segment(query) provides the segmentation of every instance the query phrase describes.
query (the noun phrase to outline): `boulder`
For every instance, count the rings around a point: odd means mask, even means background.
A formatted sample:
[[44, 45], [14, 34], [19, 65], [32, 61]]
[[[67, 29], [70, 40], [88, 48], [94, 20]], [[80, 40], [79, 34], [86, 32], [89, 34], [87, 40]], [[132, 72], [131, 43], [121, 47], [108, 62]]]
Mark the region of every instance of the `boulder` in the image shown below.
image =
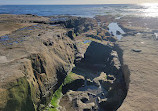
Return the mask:
[[121, 32], [120, 31], [116, 31], [117, 36], [118, 35], [121, 35]]

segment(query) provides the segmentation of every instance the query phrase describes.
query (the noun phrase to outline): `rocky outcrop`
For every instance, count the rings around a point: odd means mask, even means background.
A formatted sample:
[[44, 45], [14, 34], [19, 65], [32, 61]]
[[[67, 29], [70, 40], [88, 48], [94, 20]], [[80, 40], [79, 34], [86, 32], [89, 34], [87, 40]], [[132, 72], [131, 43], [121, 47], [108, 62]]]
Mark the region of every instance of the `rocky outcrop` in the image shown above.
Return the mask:
[[31, 88], [27, 80], [25, 79], [27, 78], [20, 78], [16, 80], [17, 81], [12, 82], [10, 86], [8, 88], [7, 92], [8, 94], [7, 103], [4, 109], [0, 109], [2, 110], [7, 111], [13, 110], [14, 111], [19, 111], [23, 110], [24, 111], [29, 111], [27, 110], [33, 111], [35, 110], [31, 95]]
[[84, 33], [82, 32], [86, 32], [93, 29], [95, 25], [95, 23], [96, 21], [92, 19], [77, 17], [79, 18], [70, 19], [66, 21], [63, 23], [66, 28], [73, 28], [74, 29], [74, 33], [79, 34]]
[[[55, 108], [59, 110], [66, 111], [76, 110], [91, 111], [99, 110], [102, 111], [106, 110], [110, 111], [117, 110], [120, 106], [125, 98], [129, 87], [129, 70], [123, 59], [123, 53], [122, 49], [119, 45], [115, 45], [116, 38], [108, 32], [106, 24], [101, 23], [94, 19], [75, 17], [68, 17], [64, 18], [60, 17], [56, 19], [52, 17], [40, 17], [41, 21], [37, 16], [28, 15], [23, 15], [18, 21], [23, 23], [22, 17], [29, 16], [24, 23], [29, 23], [30, 26], [19, 29], [7, 35], [0, 37], [0, 61], [0, 84], [0, 110], [8, 111], [9, 110], [15, 111], [26, 110], [34, 111], [43, 110], [50, 110], [45, 108], [48, 104], [48, 108]], [[53, 96], [55, 102], [59, 102], [60, 107], [51, 104], [49, 99]], [[51, 24], [59, 24], [56, 26]], [[134, 53], [138, 53], [135, 49]], [[139, 53], [143, 53], [141, 49]], [[37, 24], [31, 24], [33, 23], [39, 23]]]
[[[33, 27], [22, 29], [24, 30], [18, 30], [9, 35], [9, 40], [6, 40], [0, 43], [1, 48], [0, 49], [1, 53], [0, 55], [6, 58], [0, 65], [0, 102], [0, 110], [4, 111], [8, 111], [10, 110], [15, 111], [19, 111], [23, 110], [25, 111], [42, 110], [50, 100], [50, 98], [55, 90], [61, 85], [68, 72], [71, 68], [74, 61], [75, 55], [77, 50], [75, 44], [66, 34], [67, 30], [59, 28], [52, 28], [52, 26], [46, 25], [42, 25], [38, 26], [32, 26], [37, 28], [30, 29]], [[11, 44], [12, 40], [18, 40], [18, 42]], [[27, 36], [23, 35], [27, 34]]]
[[[117, 53], [114, 49], [114, 47], [104, 44], [92, 41], [86, 51], [84, 55], [84, 59], [83, 57], [80, 62], [77, 62], [76, 67], [73, 68], [72, 72], [78, 75], [82, 75], [85, 79], [85, 82], [83, 86], [83, 84], [78, 87], [79, 84], [76, 85], [77, 89], [73, 89], [69, 86], [72, 91], [70, 91], [66, 92], [63, 98], [61, 99], [60, 104], [62, 109], [60, 110], [69, 110], [65, 108], [71, 107], [76, 110], [92, 111], [99, 110], [101, 111], [108, 110], [110, 111], [117, 110], [122, 103], [125, 97], [127, 92], [125, 82], [123, 77], [123, 73], [121, 69], [121, 65]], [[65, 101], [69, 102], [67, 103], [69, 104], [64, 105]], [[72, 85], [73, 86], [76, 84]]]
[[72, 74], [70, 75], [69, 73], [68, 77], [69, 75], [72, 80], [70, 83], [64, 83], [62, 87], [62, 94], [66, 94], [66, 92], [68, 92], [70, 90], [74, 90], [75, 91], [79, 88], [83, 86], [85, 82], [85, 78], [82, 76], [76, 74]]

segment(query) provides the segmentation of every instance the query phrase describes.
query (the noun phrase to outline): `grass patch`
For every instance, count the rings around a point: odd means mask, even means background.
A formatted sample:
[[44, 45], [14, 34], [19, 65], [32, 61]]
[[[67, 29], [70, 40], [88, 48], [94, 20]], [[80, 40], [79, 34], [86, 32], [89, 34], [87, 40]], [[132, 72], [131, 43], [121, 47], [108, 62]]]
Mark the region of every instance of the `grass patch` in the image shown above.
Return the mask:
[[63, 84], [57, 89], [53, 95], [51, 102], [51, 104], [54, 108], [47, 107], [45, 111], [58, 111], [58, 109], [57, 108], [59, 107], [60, 97], [61, 99], [63, 95], [62, 92], [62, 88], [64, 85], [72, 83], [74, 80], [82, 78], [82, 79], [85, 77], [76, 74], [72, 72], [70, 72], [64, 80]]
[[55, 107], [54, 108], [50, 108], [48, 107], [47, 106], [46, 111], [58, 111], [57, 107], [58, 108], [59, 107], [59, 103], [60, 99], [63, 95], [62, 93], [62, 89], [63, 85], [65, 85], [71, 83], [74, 79], [71, 77], [75, 74], [71, 72], [70, 72], [65, 79], [63, 83], [59, 88], [59, 89], [54, 92], [56, 93], [54, 93], [51, 101], [51, 105]]
[[73, 80], [72, 75], [75, 73], [70, 72], [65, 79], [63, 85], [65, 85], [71, 83], [74, 79]]
[[72, 72], [70, 72], [65, 79], [63, 85], [69, 84], [74, 81], [78, 79], [84, 79], [84, 77], [80, 75], [78, 75]]
[[75, 32], [73, 35], [74, 39], [76, 36]]
[[58, 90], [57, 89], [53, 95], [51, 102], [51, 104], [54, 108], [47, 107], [45, 111], [58, 111], [57, 108], [59, 107], [58, 103], [59, 105], [59, 101], [63, 94], [62, 93], [62, 85], [61, 85]]
[[61, 85], [57, 91], [56, 90], [51, 101], [51, 103], [56, 109], [58, 106], [59, 99], [62, 97], [62, 87]]

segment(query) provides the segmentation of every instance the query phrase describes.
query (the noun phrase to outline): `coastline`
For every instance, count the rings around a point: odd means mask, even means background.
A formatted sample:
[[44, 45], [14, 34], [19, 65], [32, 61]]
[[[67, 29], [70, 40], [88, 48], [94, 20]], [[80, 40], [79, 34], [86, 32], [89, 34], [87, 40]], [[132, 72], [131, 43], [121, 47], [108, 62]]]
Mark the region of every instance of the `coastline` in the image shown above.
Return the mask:
[[[104, 87], [104, 91], [108, 89], [109, 93], [108, 97], [104, 92], [105, 98], [99, 96], [100, 100], [96, 99], [98, 103], [92, 102], [89, 104], [85, 102], [79, 103], [82, 101], [76, 101], [80, 109], [88, 109], [93, 110], [92, 107], [101, 109], [107, 107], [111, 108], [113, 107], [119, 111], [128, 110], [126, 111], [156, 110], [158, 109], [157, 105], [158, 101], [157, 94], [157, 74], [158, 70], [156, 66], [158, 65], [157, 54], [158, 56], [157, 47], [157, 41], [155, 35], [156, 31], [158, 28], [156, 24], [156, 18], [149, 18], [124, 17], [115, 20], [116, 16], [107, 15], [105, 16], [96, 16], [95, 19], [67, 16], [58, 16], [58, 18], [52, 16], [50, 17], [45, 17], [33, 15], [20, 15], [0, 14], [0, 47], [0, 72], [0, 102], [0, 110], [10, 110], [7, 108], [12, 108], [12, 110], [21, 110], [21, 108], [27, 111], [30, 107], [30, 111], [37, 110], [43, 110], [49, 103], [54, 92], [63, 84], [67, 74], [72, 71], [74, 74], [69, 78], [73, 78], [72, 83], [68, 82], [63, 85], [64, 92], [68, 90], [68, 86], [72, 91], [67, 91], [61, 104], [63, 105], [63, 101], [72, 94], [72, 98], [77, 98], [77, 100], [83, 99], [82, 97], [86, 98], [87, 101], [91, 101], [91, 98], [86, 95], [90, 92], [78, 92], [75, 88], [85, 87], [84, 82], [86, 81], [90, 84], [96, 86], [100, 85]], [[108, 32], [108, 25], [113, 22], [116, 23], [127, 33], [119, 40]], [[110, 67], [101, 68], [106, 65], [102, 62], [105, 58], [100, 55], [104, 54], [106, 58], [112, 58], [110, 62], [105, 63]], [[72, 105], [73, 110], [80, 110], [73, 106], [70, 99], [68, 103], [65, 107], [68, 108]], [[67, 110], [63, 106], [58, 109], [60, 110]], [[91, 50], [97, 53], [92, 56]], [[77, 71], [83, 71], [83, 75]], [[108, 50], [110, 51], [104, 52], [104, 49]], [[153, 22], [145, 22], [150, 20]], [[110, 64], [112, 61], [115, 64]], [[99, 63], [95, 61], [102, 61]], [[74, 63], [76, 68], [74, 70]], [[76, 86], [72, 87], [74, 83]], [[108, 77], [104, 79], [103, 77]], [[110, 87], [112, 87], [111, 92]], [[31, 104], [26, 104], [28, 102]], [[18, 105], [13, 103], [18, 103]]]

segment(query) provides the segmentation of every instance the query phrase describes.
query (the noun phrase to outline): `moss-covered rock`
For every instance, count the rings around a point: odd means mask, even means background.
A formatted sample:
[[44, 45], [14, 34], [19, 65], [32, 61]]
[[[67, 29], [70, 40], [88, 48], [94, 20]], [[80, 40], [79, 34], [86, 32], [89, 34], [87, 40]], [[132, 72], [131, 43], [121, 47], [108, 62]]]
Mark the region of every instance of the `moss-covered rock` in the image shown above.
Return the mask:
[[62, 93], [64, 94], [69, 90], [76, 90], [82, 86], [84, 85], [85, 78], [83, 76], [79, 75], [76, 74], [71, 72], [72, 73], [68, 74], [69, 75], [65, 78], [62, 89]]
[[27, 78], [21, 78], [12, 83], [9, 89], [8, 90], [8, 100], [5, 108], [4, 111], [35, 111], [33, 102], [31, 97], [31, 93], [30, 86], [27, 80], [25, 79]]
[[84, 79], [85, 81], [84, 77], [71, 72], [70, 72], [64, 80], [63, 84], [54, 92], [50, 105], [51, 106], [50, 108], [48, 104], [48, 108], [47, 106], [46, 111], [58, 111], [59, 103], [59, 102], [63, 95], [64, 94], [69, 90], [73, 90], [71, 89], [75, 90], [82, 86], [83, 84], [84, 86]]

